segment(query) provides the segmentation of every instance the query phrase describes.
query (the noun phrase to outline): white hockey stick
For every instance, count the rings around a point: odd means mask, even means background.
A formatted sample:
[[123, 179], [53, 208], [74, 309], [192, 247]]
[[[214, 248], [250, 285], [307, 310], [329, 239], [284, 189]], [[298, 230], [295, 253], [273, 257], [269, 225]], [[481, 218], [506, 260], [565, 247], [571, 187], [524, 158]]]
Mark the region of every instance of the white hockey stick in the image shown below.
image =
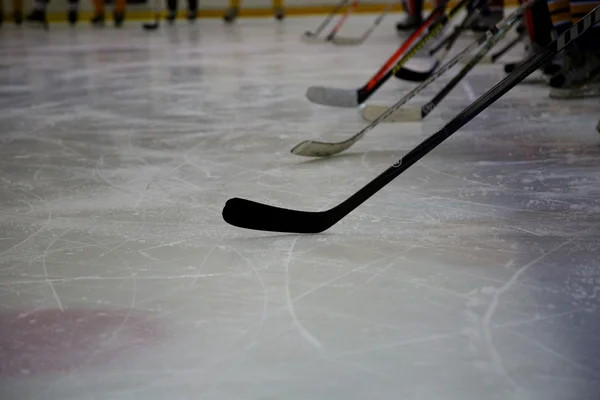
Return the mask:
[[371, 34], [378, 26], [389, 12], [393, 6], [396, 0], [392, 0], [380, 15], [376, 19], [370, 28], [368, 28], [362, 36], [358, 37], [333, 37], [332, 42], [336, 45], [355, 45], [362, 44]]
[[315, 40], [319, 35], [331, 21], [341, 8], [346, 5], [349, 0], [341, 0], [314, 32], [309, 31], [305, 31], [301, 38], [303, 41], [310, 42], [314, 42], [318, 40]]
[[306, 32], [302, 37], [302, 40], [308, 43], [327, 42], [331, 42], [335, 37], [348, 18], [359, 5], [359, 0], [353, 0], [352, 4], [348, 8], [344, 14], [332, 30], [328, 35], [324, 37], [320, 37], [313, 35], [309, 35], [310, 32]]
[[[294, 147], [291, 152], [296, 155], [311, 157], [325, 157], [337, 154], [346, 150], [363, 137], [377, 125], [394, 114], [405, 104], [419, 93], [424, 88], [445, 72], [457, 64], [464, 57], [485, 43], [486, 47], [490, 47], [498, 41], [510, 28], [515, 23], [521, 18], [521, 14], [537, 0], [530, 0], [517, 8], [514, 12], [456, 55], [456, 56], [442, 66], [429, 78], [411, 91], [394, 105], [388, 108], [377, 116], [369, 125], [359, 132], [346, 140], [339, 142], [304, 141]], [[418, 120], [422, 119], [423, 108], [419, 108], [413, 111], [401, 111], [398, 116], [404, 115], [409, 120]], [[367, 111], [371, 106], [366, 106], [363, 110], [363, 115], [372, 111]]]

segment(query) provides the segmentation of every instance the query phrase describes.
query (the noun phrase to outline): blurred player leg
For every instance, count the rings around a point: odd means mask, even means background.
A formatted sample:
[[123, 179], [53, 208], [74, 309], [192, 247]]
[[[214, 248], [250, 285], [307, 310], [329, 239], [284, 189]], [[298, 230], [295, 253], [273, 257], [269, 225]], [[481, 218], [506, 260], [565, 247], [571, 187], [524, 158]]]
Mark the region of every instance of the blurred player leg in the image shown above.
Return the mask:
[[114, 8], [113, 15], [115, 27], [121, 27], [123, 24], [125, 17], [126, 4], [126, 0], [115, 0], [114, 3]]
[[67, 20], [68, 20], [71, 26], [75, 26], [78, 20], [78, 10], [79, 0], [68, 0]]
[[104, 0], [92, 0], [94, 8], [94, 15], [91, 20], [92, 25], [96, 27], [104, 27], [105, 17]]
[[[596, 25], [577, 41], [565, 49], [562, 71], [550, 79], [550, 97], [557, 98], [579, 98], [600, 96], [600, 28]], [[600, 1], [564, 0], [552, 0], [548, 3], [553, 25], [558, 35], [563, 33], [596, 7], [600, 5]]]
[[20, 25], [23, 21], [23, 0], [14, 0], [12, 1], [13, 11], [13, 19], [15, 24]]
[[168, 9], [167, 20], [169, 24], [173, 24], [176, 18], [177, 14], [178, 4], [178, 0], [167, 0], [167, 7]]
[[26, 18], [26, 22], [27, 22], [33, 25], [40, 26], [47, 29], [48, 27], [48, 23], [46, 15], [46, 11], [48, 3], [48, 0], [34, 0], [33, 10]]
[[275, 18], [278, 20], [283, 20], [285, 17], [284, 7], [283, 4], [283, 0], [274, 0], [272, 1]]
[[[552, 41], [552, 32], [553, 28], [547, 3], [543, 1], [538, 1], [525, 13], [525, 22], [529, 37], [526, 52], [525, 60], [518, 62], [509, 63], [505, 65], [505, 72], [510, 73], [535, 54], [539, 52]], [[540, 71], [549, 79], [560, 71], [561, 67], [560, 62], [560, 58], [556, 57], [546, 63]], [[520, 0], [521, 5], [524, 0]]]
[[396, 25], [396, 29], [401, 32], [402, 31], [406, 31], [413, 30], [417, 28], [422, 24], [423, 20], [422, 16], [423, 6], [423, 0], [404, 0], [403, 3], [407, 15], [403, 21], [399, 21]]
[[197, 16], [198, 6], [198, 0], [188, 0], [188, 10], [187, 17], [188, 21], [192, 22], [196, 20]]
[[229, 7], [226, 12], [223, 18], [226, 23], [233, 23], [237, 18], [239, 14], [240, 0], [230, 0], [229, 5]]

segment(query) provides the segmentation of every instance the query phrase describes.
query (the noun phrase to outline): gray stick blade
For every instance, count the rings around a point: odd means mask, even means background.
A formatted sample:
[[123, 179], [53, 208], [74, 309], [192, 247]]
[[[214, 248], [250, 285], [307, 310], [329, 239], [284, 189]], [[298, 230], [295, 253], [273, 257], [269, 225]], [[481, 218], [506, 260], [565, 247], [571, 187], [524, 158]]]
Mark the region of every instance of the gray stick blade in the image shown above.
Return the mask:
[[342, 152], [351, 147], [358, 139], [339, 142], [325, 142], [308, 140], [300, 143], [291, 150], [291, 153], [299, 156], [310, 157], [328, 157]]
[[[421, 107], [416, 108], [401, 108], [395, 111], [381, 122], [418, 122], [423, 120], [422, 116]], [[386, 106], [376, 105], [366, 105], [362, 111], [363, 118], [368, 121], [373, 121], [380, 117], [385, 112], [390, 108]]]
[[325, 37], [321, 37], [312, 35], [307, 35], [305, 32], [305, 34], [301, 36], [301, 40], [306, 43], [323, 43], [326, 41]]
[[351, 89], [344, 89], [330, 88], [319, 86], [312, 86], [314, 87], [309, 87], [306, 93], [306, 97], [312, 102], [318, 104], [340, 107], [346, 107], [351, 108], [359, 106], [357, 90]]

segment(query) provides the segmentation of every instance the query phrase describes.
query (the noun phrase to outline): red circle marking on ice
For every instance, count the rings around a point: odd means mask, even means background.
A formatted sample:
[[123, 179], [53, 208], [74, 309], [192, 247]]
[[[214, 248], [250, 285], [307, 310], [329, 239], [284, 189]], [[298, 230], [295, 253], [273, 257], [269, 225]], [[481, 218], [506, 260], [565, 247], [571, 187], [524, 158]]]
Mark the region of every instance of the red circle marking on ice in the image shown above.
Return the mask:
[[164, 337], [153, 314], [127, 309], [68, 309], [64, 311], [55, 308], [35, 311], [16, 311], [0, 313], [0, 376], [25, 376], [42, 373], [67, 372], [85, 366], [93, 366], [109, 362], [119, 357], [130, 356], [140, 351], [145, 351], [150, 346], [159, 342]]

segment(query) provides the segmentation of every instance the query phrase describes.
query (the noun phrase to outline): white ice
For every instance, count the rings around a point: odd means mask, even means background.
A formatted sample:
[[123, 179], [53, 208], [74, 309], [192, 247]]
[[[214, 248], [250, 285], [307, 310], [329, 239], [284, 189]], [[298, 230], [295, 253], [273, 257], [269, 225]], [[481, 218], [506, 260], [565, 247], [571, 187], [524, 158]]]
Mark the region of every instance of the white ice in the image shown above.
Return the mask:
[[[556, 101], [548, 98], [548, 88], [535, 77], [513, 90], [325, 234], [307, 236], [246, 231], [226, 225], [220, 214], [227, 198], [240, 197], [303, 210], [323, 210], [341, 202], [444, 124], [503, 77], [502, 65], [478, 66], [423, 123], [380, 125], [347, 153], [330, 159], [305, 159], [288, 153], [295, 144], [306, 139], [341, 140], [365, 127], [358, 110], [313, 105], [304, 96], [309, 85], [355, 88], [363, 84], [401, 43], [393, 29], [394, 14], [360, 48], [302, 43], [299, 35], [316, 27], [323, 17], [289, 19], [280, 24], [270, 19], [243, 19], [230, 28], [213, 19], [143, 33], [138, 22], [128, 21], [123, 30], [53, 25], [49, 33], [4, 25], [0, 36], [0, 400], [51, 399], [245, 399], [268, 400], [483, 399], [598, 400], [600, 389], [600, 137], [594, 128], [600, 117], [599, 100]], [[389, 105], [414, 85], [393, 80], [370, 100]], [[342, 33], [358, 37], [375, 16], [352, 16]], [[433, 83], [413, 104], [428, 100], [452, 77], [448, 75]], [[524, 52], [519, 47], [504, 58], [517, 61]], [[457, 49], [475, 37], [460, 39]]]

